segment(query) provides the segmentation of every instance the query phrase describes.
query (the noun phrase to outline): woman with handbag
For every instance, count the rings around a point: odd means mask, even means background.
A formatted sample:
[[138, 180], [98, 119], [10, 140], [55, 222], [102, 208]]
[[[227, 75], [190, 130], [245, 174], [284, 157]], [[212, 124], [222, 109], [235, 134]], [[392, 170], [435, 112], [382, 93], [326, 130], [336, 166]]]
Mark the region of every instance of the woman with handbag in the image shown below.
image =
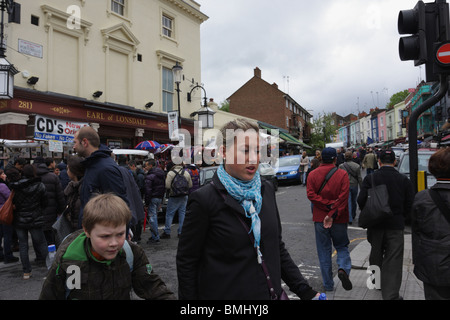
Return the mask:
[[[0, 224], [0, 261], [2, 261], [6, 264], [16, 262], [20, 259], [17, 257], [13, 256], [12, 247], [12, 242], [13, 226], [5, 224]], [[7, 178], [5, 173], [3, 169], [0, 169], [0, 208], [3, 206], [10, 196], [11, 192], [6, 183]], [[2, 240], [3, 238], [3, 249], [1, 246]]]
[[36, 260], [44, 263], [47, 255], [47, 242], [42, 228], [44, 224], [43, 209], [47, 204], [46, 194], [44, 185], [36, 175], [36, 168], [32, 165], [28, 164], [23, 167], [23, 178], [16, 182], [11, 183], [11, 188], [16, 192], [13, 201], [15, 207], [13, 225], [16, 230], [19, 241], [19, 246], [20, 258], [23, 270], [23, 279], [28, 280], [31, 276], [32, 270], [28, 254], [28, 233], [31, 234], [33, 245], [36, 251]]
[[426, 300], [450, 300], [450, 147], [438, 151], [430, 157], [428, 166], [430, 173], [434, 175], [438, 182], [429, 189], [424, 190], [416, 194], [412, 209], [412, 248], [414, 268], [414, 274], [424, 283], [424, 292]]
[[285, 282], [291, 291], [303, 299], [312, 299], [319, 294], [311, 288], [288, 253], [282, 239], [281, 224], [272, 183], [261, 179], [258, 171], [259, 157], [259, 137], [257, 124], [241, 119], [227, 123], [222, 129], [223, 145], [220, 150], [224, 157], [224, 164], [220, 165], [211, 182], [194, 192], [189, 197], [183, 229], [178, 245], [177, 260], [177, 268], [180, 299], [245, 300], [263, 300], [287, 298], [281, 286], [281, 279]]

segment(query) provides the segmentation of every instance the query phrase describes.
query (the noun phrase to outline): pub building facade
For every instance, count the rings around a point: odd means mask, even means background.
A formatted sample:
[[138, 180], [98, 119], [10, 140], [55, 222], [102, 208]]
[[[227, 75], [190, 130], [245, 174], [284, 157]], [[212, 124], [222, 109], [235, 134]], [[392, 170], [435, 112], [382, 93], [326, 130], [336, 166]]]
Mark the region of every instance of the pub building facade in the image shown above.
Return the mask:
[[[132, 149], [141, 141], [152, 140], [161, 143], [177, 143], [170, 140], [167, 114], [156, 113], [127, 106], [91, 101], [76, 97], [72, 97], [53, 93], [44, 93], [22, 88], [15, 88], [13, 99], [0, 101], [0, 135], [1, 139], [17, 140], [41, 141], [40, 145], [15, 151], [21, 156], [31, 160], [36, 156], [50, 156], [58, 160], [66, 158], [72, 151], [74, 133], [82, 126], [88, 125], [92, 127], [98, 132], [101, 139], [101, 143], [111, 148]], [[192, 138], [194, 134], [194, 120], [182, 118], [180, 127], [190, 132]], [[62, 142], [64, 148], [63, 152], [53, 152], [49, 150], [49, 141], [58, 140]], [[8, 159], [8, 150], [3, 150], [3, 158]]]

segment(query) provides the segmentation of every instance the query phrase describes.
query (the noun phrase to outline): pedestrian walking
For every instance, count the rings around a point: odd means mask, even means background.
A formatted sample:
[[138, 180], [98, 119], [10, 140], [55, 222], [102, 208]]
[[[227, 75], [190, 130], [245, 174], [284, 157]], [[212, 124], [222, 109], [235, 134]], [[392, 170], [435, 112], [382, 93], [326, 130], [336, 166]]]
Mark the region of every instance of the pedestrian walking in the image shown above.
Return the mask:
[[81, 207], [80, 210], [79, 223], [82, 222], [83, 209], [85, 205], [93, 195], [112, 192], [120, 197], [130, 206], [121, 171], [119, 167], [111, 157], [111, 150], [105, 146], [100, 144], [100, 138], [98, 134], [92, 127], [86, 126], [77, 131], [74, 136], [74, 143], [73, 150], [81, 157], [86, 159], [81, 163], [85, 168], [84, 180], [80, 192]]
[[145, 166], [145, 170], [148, 172], [145, 178], [145, 194], [144, 198], [149, 220], [150, 225], [151, 237], [149, 238], [147, 243], [160, 243], [160, 237], [158, 229], [158, 218], [157, 214], [163, 200], [165, 193], [165, 174], [163, 170], [156, 165], [156, 161], [154, 159], [146, 160]]
[[373, 150], [370, 148], [369, 148], [362, 162], [362, 167], [366, 169], [366, 175], [369, 175], [373, 173], [378, 166], [377, 163], [377, 157]]
[[[371, 250], [369, 258], [370, 265], [380, 267], [381, 276], [381, 289], [383, 300], [392, 300], [403, 299], [399, 294], [402, 278], [402, 274], [404, 243], [404, 236], [405, 218], [409, 216], [414, 198], [413, 186], [407, 176], [400, 173], [395, 169], [395, 153], [389, 149], [381, 151], [379, 162], [380, 169], [373, 173], [373, 181], [375, 185], [386, 185], [389, 197], [389, 205], [392, 211], [393, 215], [382, 222], [374, 226], [367, 229], [367, 239], [371, 246]], [[357, 202], [362, 211], [367, 201], [368, 193], [368, 189], [373, 188], [371, 176], [366, 176], [363, 182]]]
[[428, 167], [431, 174], [437, 179], [437, 183], [429, 189], [421, 191], [415, 195], [412, 211], [412, 247], [414, 270], [416, 277], [423, 282], [425, 298], [427, 300], [450, 300], [450, 147], [438, 151], [430, 157]]
[[[59, 247], [54, 261], [43, 284], [39, 299], [44, 300], [131, 300], [131, 290], [141, 298], [151, 300], [174, 299], [175, 297], [162, 280], [153, 270], [144, 251], [141, 247], [126, 239], [126, 232], [131, 216], [130, 208], [121, 198], [110, 193], [95, 196], [85, 205], [82, 225], [83, 229], [73, 233]], [[78, 270], [79, 287], [69, 287], [68, 284], [76, 283], [73, 269]]]
[[47, 205], [44, 209], [44, 220], [43, 229], [48, 245], [55, 244], [55, 238], [52, 226], [56, 221], [58, 216], [62, 213], [66, 205], [64, 191], [62, 188], [60, 179], [54, 172], [55, 161], [51, 158], [46, 158], [44, 163], [35, 164], [37, 176], [41, 178], [41, 181], [45, 186], [47, 201]]
[[178, 228], [177, 233], [179, 237], [181, 234], [185, 216], [187, 202], [190, 188], [192, 188], [192, 182], [190, 174], [184, 168], [183, 164], [175, 164], [167, 174], [165, 182], [166, 189], [169, 191], [169, 196], [166, 210], [165, 225], [164, 231], [160, 237], [164, 239], [170, 238], [171, 234], [171, 227], [174, 216], [178, 211]]
[[64, 190], [64, 194], [67, 200], [67, 209], [65, 213], [67, 217], [71, 223], [72, 227], [72, 232], [79, 228], [79, 214], [81, 206], [80, 191], [83, 180], [85, 169], [82, 164], [83, 158], [75, 155], [71, 155], [68, 159], [67, 168], [67, 173], [70, 179], [70, 180], [67, 186]]
[[310, 160], [305, 150], [302, 154], [300, 164], [300, 169], [302, 177], [302, 182], [303, 186], [306, 186], [306, 181], [308, 172], [310, 165]]
[[[316, 239], [316, 244], [323, 282], [324, 287], [326, 291], [334, 291], [334, 285], [331, 256], [332, 254], [332, 246], [334, 246], [337, 252], [338, 276], [345, 290], [352, 290], [352, 284], [349, 278], [351, 267], [351, 260], [348, 248], [349, 242], [347, 230], [349, 218], [348, 209], [349, 181], [347, 173], [343, 170], [336, 167], [337, 153], [334, 148], [327, 147], [321, 152], [322, 163], [318, 168], [311, 172], [308, 178], [307, 191], [308, 198], [313, 204], [313, 217]], [[332, 170], [335, 171], [323, 187], [322, 186], [328, 175]]]
[[[12, 246], [12, 241], [13, 227], [10, 225], [0, 224], [0, 261], [2, 261], [6, 264], [16, 262], [20, 259], [13, 255]], [[10, 197], [11, 191], [7, 185], [7, 177], [3, 169], [0, 169], [0, 209], [8, 199]]]
[[29, 260], [28, 249], [29, 251], [28, 238], [28, 233], [31, 234], [32, 241], [36, 256], [37, 263], [44, 263], [47, 255], [47, 242], [43, 231], [44, 221], [44, 209], [47, 204], [47, 200], [45, 186], [36, 175], [36, 167], [28, 164], [23, 167], [23, 178], [16, 182], [11, 183], [11, 187], [15, 192], [13, 203], [15, 207], [14, 214], [13, 225], [17, 233], [19, 244], [20, 260], [22, 264], [23, 276], [23, 280], [28, 280], [31, 276], [32, 267]]
[[349, 208], [349, 225], [356, 218], [358, 190], [362, 183], [361, 170], [359, 165], [353, 161], [354, 159], [352, 151], [348, 151], [344, 154], [345, 162], [338, 167], [344, 170], [348, 173], [349, 181], [349, 200], [348, 204]]
[[281, 280], [285, 282], [291, 291], [303, 299], [313, 299], [318, 293], [311, 288], [290, 256], [282, 239], [281, 225], [275, 198], [274, 186], [268, 181], [262, 182], [258, 169], [259, 159], [259, 129], [256, 123], [241, 119], [237, 119], [226, 124], [221, 131], [224, 141], [220, 151], [224, 156], [224, 164], [220, 165], [211, 182], [190, 195], [184, 228], [178, 244], [177, 259], [177, 270], [180, 299], [255, 300], [282, 299], [283, 295]]

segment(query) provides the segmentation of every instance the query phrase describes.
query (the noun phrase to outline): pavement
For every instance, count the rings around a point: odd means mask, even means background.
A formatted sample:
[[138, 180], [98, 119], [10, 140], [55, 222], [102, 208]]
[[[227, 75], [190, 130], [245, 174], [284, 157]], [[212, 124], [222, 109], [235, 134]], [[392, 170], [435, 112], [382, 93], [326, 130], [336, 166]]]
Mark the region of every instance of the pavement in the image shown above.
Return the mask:
[[[336, 289], [332, 292], [326, 292], [327, 296], [329, 300], [382, 300], [381, 290], [373, 289], [368, 289], [367, 281], [370, 275], [367, 271], [369, 264], [369, 257], [371, 246], [367, 240], [362, 240], [351, 252], [352, 268], [350, 274], [350, 279], [353, 285], [352, 290], [347, 291], [342, 286], [341, 282], [336, 275], [334, 279]], [[405, 229], [404, 244], [403, 271], [400, 293], [404, 300], [425, 300], [424, 295], [423, 283], [413, 274], [411, 234], [407, 226]]]

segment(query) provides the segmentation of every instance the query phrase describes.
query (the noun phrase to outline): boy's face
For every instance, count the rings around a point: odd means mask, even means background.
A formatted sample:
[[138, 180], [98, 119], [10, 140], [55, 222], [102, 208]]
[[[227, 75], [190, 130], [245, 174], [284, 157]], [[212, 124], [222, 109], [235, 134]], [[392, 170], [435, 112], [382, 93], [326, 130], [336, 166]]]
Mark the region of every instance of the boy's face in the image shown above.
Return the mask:
[[111, 260], [115, 258], [119, 251], [123, 246], [125, 240], [126, 232], [126, 225], [115, 227], [107, 226], [99, 224], [96, 224], [89, 234], [85, 229], [86, 236], [91, 240], [92, 249], [97, 253], [107, 260]]

